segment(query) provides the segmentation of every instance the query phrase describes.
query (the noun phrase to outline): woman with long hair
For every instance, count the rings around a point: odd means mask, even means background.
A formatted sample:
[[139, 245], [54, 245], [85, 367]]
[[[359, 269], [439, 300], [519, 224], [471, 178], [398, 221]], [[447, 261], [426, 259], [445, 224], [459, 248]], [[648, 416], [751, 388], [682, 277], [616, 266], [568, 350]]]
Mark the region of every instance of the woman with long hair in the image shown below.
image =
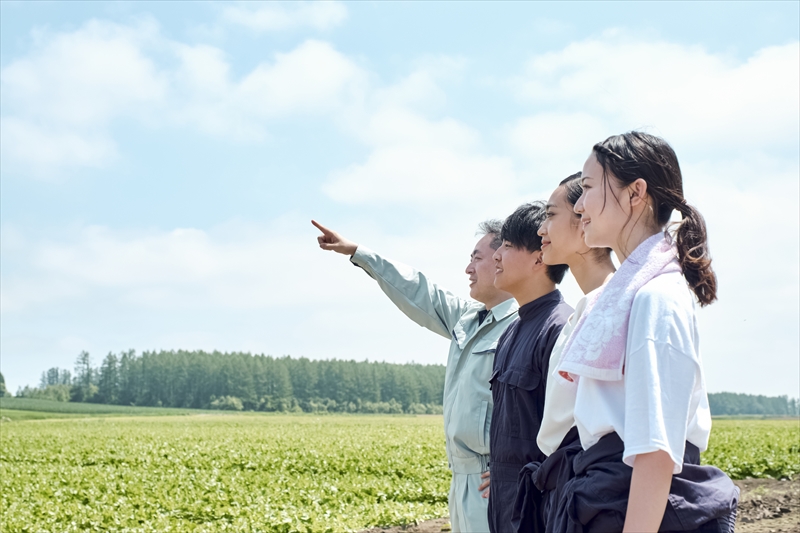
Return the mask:
[[[613, 136], [595, 145], [583, 168], [581, 183], [583, 190], [573, 209], [580, 216], [586, 244], [593, 248], [612, 248], [621, 265], [616, 274], [587, 301], [586, 308], [566, 343], [556, 372], [575, 386], [574, 417], [580, 444], [560, 465], [541, 465], [537, 487], [553, 489], [545, 522], [547, 531], [598, 531], [650, 532], [695, 531], [720, 533], [733, 530], [739, 489], [717, 468], [699, 465], [699, 453], [707, 448], [711, 421], [700, 354], [695, 305], [706, 306], [717, 300], [717, 280], [711, 265], [704, 218], [684, 197], [681, 172], [675, 152], [663, 139], [646, 133], [632, 132]], [[681, 222], [670, 223], [674, 210], [681, 214]]]
[[546, 207], [546, 218], [539, 231], [542, 241], [543, 262], [548, 265], [561, 265], [566, 264], [584, 294], [575, 307], [575, 311], [562, 331], [551, 353], [545, 396], [545, 403], [542, 421], [537, 440], [540, 449], [549, 456], [559, 448], [570, 430], [574, 426], [573, 411], [576, 385], [563, 379], [555, 372], [566, 341], [586, 308], [587, 297], [593, 296], [613, 275], [615, 268], [610, 256], [611, 248], [590, 248], [586, 245], [580, 215], [574, 212], [574, 206], [582, 195], [581, 176], [579, 171], [561, 181], [548, 200]]

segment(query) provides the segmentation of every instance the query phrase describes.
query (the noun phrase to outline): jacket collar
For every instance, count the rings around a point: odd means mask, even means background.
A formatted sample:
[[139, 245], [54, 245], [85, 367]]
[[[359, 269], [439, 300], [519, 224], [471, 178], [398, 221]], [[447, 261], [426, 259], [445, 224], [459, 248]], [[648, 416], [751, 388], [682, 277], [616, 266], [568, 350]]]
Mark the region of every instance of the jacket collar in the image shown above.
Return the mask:
[[513, 297], [492, 308], [489, 312], [490, 315], [494, 316], [495, 320], [499, 321], [516, 312], [519, 308], [517, 301]]
[[475, 307], [463, 315], [454, 328], [452, 332], [454, 340], [462, 350], [468, 341], [481, 329], [492, 323], [501, 321], [507, 317], [516, 313], [519, 307], [515, 299], [511, 298], [493, 307], [489, 312], [481, 325], [474, 326], [474, 330], [472, 335], [468, 336], [466, 332], [467, 327], [470, 322], [478, 319], [478, 312], [486, 308], [485, 306]]

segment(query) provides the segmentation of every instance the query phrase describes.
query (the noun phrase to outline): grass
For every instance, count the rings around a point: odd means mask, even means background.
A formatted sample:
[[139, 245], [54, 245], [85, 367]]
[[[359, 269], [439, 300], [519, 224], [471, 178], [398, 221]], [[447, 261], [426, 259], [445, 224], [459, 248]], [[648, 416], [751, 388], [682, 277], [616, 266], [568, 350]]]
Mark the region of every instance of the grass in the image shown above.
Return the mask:
[[13, 420], [39, 419], [50, 418], [68, 418], [92, 416], [154, 416], [187, 415], [209, 412], [219, 413], [219, 411], [208, 411], [193, 409], [187, 409], [152, 407], [128, 406], [67, 402], [61, 402], [49, 400], [22, 398], [7, 398], [0, 398], [0, 415]]
[[78, 418], [85, 418], [85, 415], [70, 413], [59, 413], [35, 411], [20, 410], [4, 409], [0, 409], [0, 418], [4, 422], [9, 421], [21, 421], [34, 420], [55, 419]]

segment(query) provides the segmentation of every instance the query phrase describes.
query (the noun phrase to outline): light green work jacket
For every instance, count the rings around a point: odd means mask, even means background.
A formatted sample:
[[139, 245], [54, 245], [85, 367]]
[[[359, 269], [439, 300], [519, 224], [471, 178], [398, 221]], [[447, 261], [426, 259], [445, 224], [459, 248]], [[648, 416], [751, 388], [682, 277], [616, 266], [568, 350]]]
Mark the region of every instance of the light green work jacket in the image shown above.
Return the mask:
[[450, 467], [454, 474], [478, 474], [486, 470], [489, 451], [489, 432], [493, 405], [489, 382], [492, 372], [494, 355], [499, 337], [517, 315], [518, 305], [514, 299], [510, 299], [492, 308], [481, 324], [478, 313], [485, 310], [485, 305], [475, 301], [460, 298], [433, 283], [422, 273], [405, 265], [391, 261], [360, 245], [350, 261], [363, 269], [376, 280], [383, 291], [401, 311], [418, 324], [451, 340], [446, 370], [443, 406], [447, 454]]

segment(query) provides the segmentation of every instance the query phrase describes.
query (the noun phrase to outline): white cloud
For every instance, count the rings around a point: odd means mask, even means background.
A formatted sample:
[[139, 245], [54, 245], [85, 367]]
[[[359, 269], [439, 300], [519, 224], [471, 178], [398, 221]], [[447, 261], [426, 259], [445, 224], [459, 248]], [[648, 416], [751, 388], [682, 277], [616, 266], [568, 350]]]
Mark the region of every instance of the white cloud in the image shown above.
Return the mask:
[[546, 112], [518, 119], [511, 127], [508, 135], [509, 141], [517, 156], [530, 169], [533, 174], [541, 178], [543, 182], [554, 183], [581, 169], [584, 161], [594, 143], [608, 135], [608, 126], [597, 117], [588, 113]]
[[[92, 20], [73, 32], [40, 35], [38, 49], [12, 62], [2, 70], [3, 122], [2, 153], [6, 168], [40, 177], [54, 177], [71, 168], [108, 166], [118, 151], [110, 130], [114, 121], [126, 117], [150, 127], [185, 125], [196, 127], [207, 134], [230, 139], [249, 140], [264, 138], [269, 120], [296, 114], [343, 114], [343, 109], [356, 105], [363, 99], [368, 77], [359, 66], [325, 42], [309, 39], [288, 52], [277, 52], [237, 79], [231, 73], [230, 63], [222, 49], [202, 44], [192, 46], [163, 37], [153, 22], [127, 26]], [[305, 7], [299, 11], [312, 13], [332, 8]]]
[[0, 152], [6, 164], [6, 169], [24, 167], [38, 177], [44, 179], [54, 178], [51, 174], [53, 168], [62, 167], [101, 167], [106, 165], [116, 157], [117, 153], [116, 143], [108, 136], [103, 133], [77, 131], [73, 128], [66, 128], [50, 125], [43, 125], [35, 122], [13, 117], [0, 118]]
[[413, 62], [413, 71], [395, 83], [375, 89], [371, 99], [372, 105], [377, 108], [410, 107], [416, 109], [430, 109], [441, 108], [447, 101], [447, 94], [441, 85], [441, 81], [460, 81], [467, 66], [467, 59], [460, 57], [438, 55], [436, 56], [424, 56]]
[[173, 47], [180, 63], [173, 75], [174, 104], [168, 114], [179, 123], [195, 125], [208, 134], [225, 138], [256, 139], [264, 137], [269, 120], [292, 115], [328, 115], [340, 113], [342, 109], [360, 99], [366, 84], [366, 75], [356, 64], [325, 42], [309, 39], [290, 52], [274, 54], [274, 60], [262, 62], [239, 80], [232, 79], [229, 65], [222, 50], [206, 45], [189, 46], [177, 43]]
[[121, 111], [133, 111], [137, 104], [150, 105], [163, 99], [167, 88], [164, 80], [158, 73], [153, 61], [141, 50], [157, 31], [151, 24], [127, 27], [100, 21], [91, 21], [76, 32], [42, 36], [45, 45], [28, 56], [12, 62], [2, 70], [2, 88], [6, 105], [13, 108], [14, 112], [29, 118], [56, 122], [78, 127], [93, 126], [119, 115]]
[[[2, 152], [12, 170], [39, 176], [58, 176], [64, 169], [108, 166], [119, 153], [110, 131], [114, 121], [125, 117], [152, 127], [190, 125], [209, 135], [235, 140], [258, 141], [268, 134], [270, 122], [291, 116], [310, 115], [327, 117], [376, 150], [367, 162], [335, 174], [340, 181], [348, 175], [347, 195], [373, 172], [393, 168], [396, 178], [429, 181], [432, 175], [441, 184], [430, 191], [434, 197], [443, 197], [445, 188], [460, 181], [464, 191], [474, 190], [479, 180], [489, 175], [500, 188], [507, 184], [511, 174], [509, 161], [478, 155], [480, 145], [478, 133], [453, 119], [429, 120], [418, 110], [440, 106], [447, 100], [440, 81], [458, 79], [464, 68], [466, 60], [444, 56], [423, 56], [411, 73], [397, 82], [379, 87], [362, 67], [328, 43], [310, 38], [288, 52], [277, 52], [237, 78], [223, 49], [203, 44], [189, 45], [164, 38], [152, 22], [129, 27], [93, 20], [73, 33], [43, 34], [39, 50], [15, 61], [1, 71], [4, 95]], [[316, 4], [295, 8], [296, 13], [328, 12], [335, 4], [319, 9]], [[360, 195], [365, 199], [379, 192], [374, 186]], [[281, 6], [267, 6], [264, 11], [284, 12]], [[432, 172], [419, 173], [433, 162]]]
[[[232, 309], [269, 308], [293, 302], [318, 301], [320, 296], [298, 292], [296, 287], [306, 286], [313, 277], [319, 257], [313, 239], [313, 229], [305, 220], [300, 229], [288, 229], [279, 221], [268, 227], [234, 223], [216, 228], [209, 232], [191, 228], [160, 231], [125, 233], [98, 226], [91, 226], [65, 232], [60, 239], [18, 242], [14, 251], [18, 269], [3, 275], [3, 313], [17, 313], [49, 303], [111, 297], [118, 305], [164, 309], [228, 308]], [[343, 290], [325, 290], [322, 300], [338, 299]]]
[[324, 189], [333, 199], [345, 203], [354, 204], [376, 202], [381, 204], [434, 205], [444, 203], [470, 203], [503, 194], [509, 190], [514, 178], [513, 167], [507, 159], [472, 155], [467, 152], [455, 151], [439, 146], [396, 145], [379, 148], [372, 152], [365, 163], [352, 166], [334, 173], [331, 180]]
[[610, 32], [602, 37], [573, 43], [561, 50], [536, 56], [527, 64], [524, 74], [513, 80], [512, 87], [520, 99], [547, 108], [552, 112], [584, 112], [603, 119], [612, 131], [652, 126], [672, 138], [682, 137], [686, 143], [701, 146], [703, 150], [758, 149], [795, 149], [800, 125], [800, 73], [796, 67], [800, 59], [800, 42], [763, 48], [743, 63], [696, 47], [661, 41], [647, 41], [628, 38], [623, 34]]
[[38, 177], [53, 177], [61, 167], [102, 167], [114, 158], [117, 146], [105, 128], [111, 120], [122, 115], [134, 116], [163, 101], [167, 87], [164, 79], [142, 49], [157, 33], [153, 24], [145, 23], [135, 27], [126, 27], [99, 21], [91, 21], [75, 32], [40, 36], [41, 46], [29, 55], [11, 62], [0, 74], [0, 85], [3, 95], [3, 118], [2, 153], [4, 161], [13, 169], [28, 168]]
[[350, 59], [336, 51], [330, 44], [310, 39], [288, 54], [276, 54], [274, 63], [270, 65], [262, 64], [242, 80], [238, 88], [238, 95], [245, 103], [246, 109], [268, 116], [327, 111], [345, 104], [359, 93], [358, 85], [364, 75]]
[[348, 126], [351, 132], [372, 149], [366, 160], [332, 172], [322, 189], [333, 200], [349, 204], [398, 204], [416, 206], [429, 206], [439, 203], [458, 203], [463, 206], [487, 202], [493, 198], [513, 195], [516, 175], [511, 159], [486, 154], [480, 133], [463, 122], [448, 117], [437, 120], [430, 119], [418, 109], [428, 107], [435, 102], [444, 103], [444, 93], [439, 82], [440, 77], [448, 78], [463, 68], [463, 60], [443, 58], [429, 58], [410, 74], [392, 85], [375, 90], [370, 94], [363, 116], [357, 115], [359, 120], [349, 120]]
[[328, 30], [341, 24], [347, 18], [347, 9], [343, 3], [329, 0], [324, 1], [281, 3], [270, 2], [253, 5], [248, 3], [227, 7], [222, 12], [223, 19], [227, 22], [243, 26], [255, 31], [262, 32], [279, 31], [307, 27], [319, 30]]

